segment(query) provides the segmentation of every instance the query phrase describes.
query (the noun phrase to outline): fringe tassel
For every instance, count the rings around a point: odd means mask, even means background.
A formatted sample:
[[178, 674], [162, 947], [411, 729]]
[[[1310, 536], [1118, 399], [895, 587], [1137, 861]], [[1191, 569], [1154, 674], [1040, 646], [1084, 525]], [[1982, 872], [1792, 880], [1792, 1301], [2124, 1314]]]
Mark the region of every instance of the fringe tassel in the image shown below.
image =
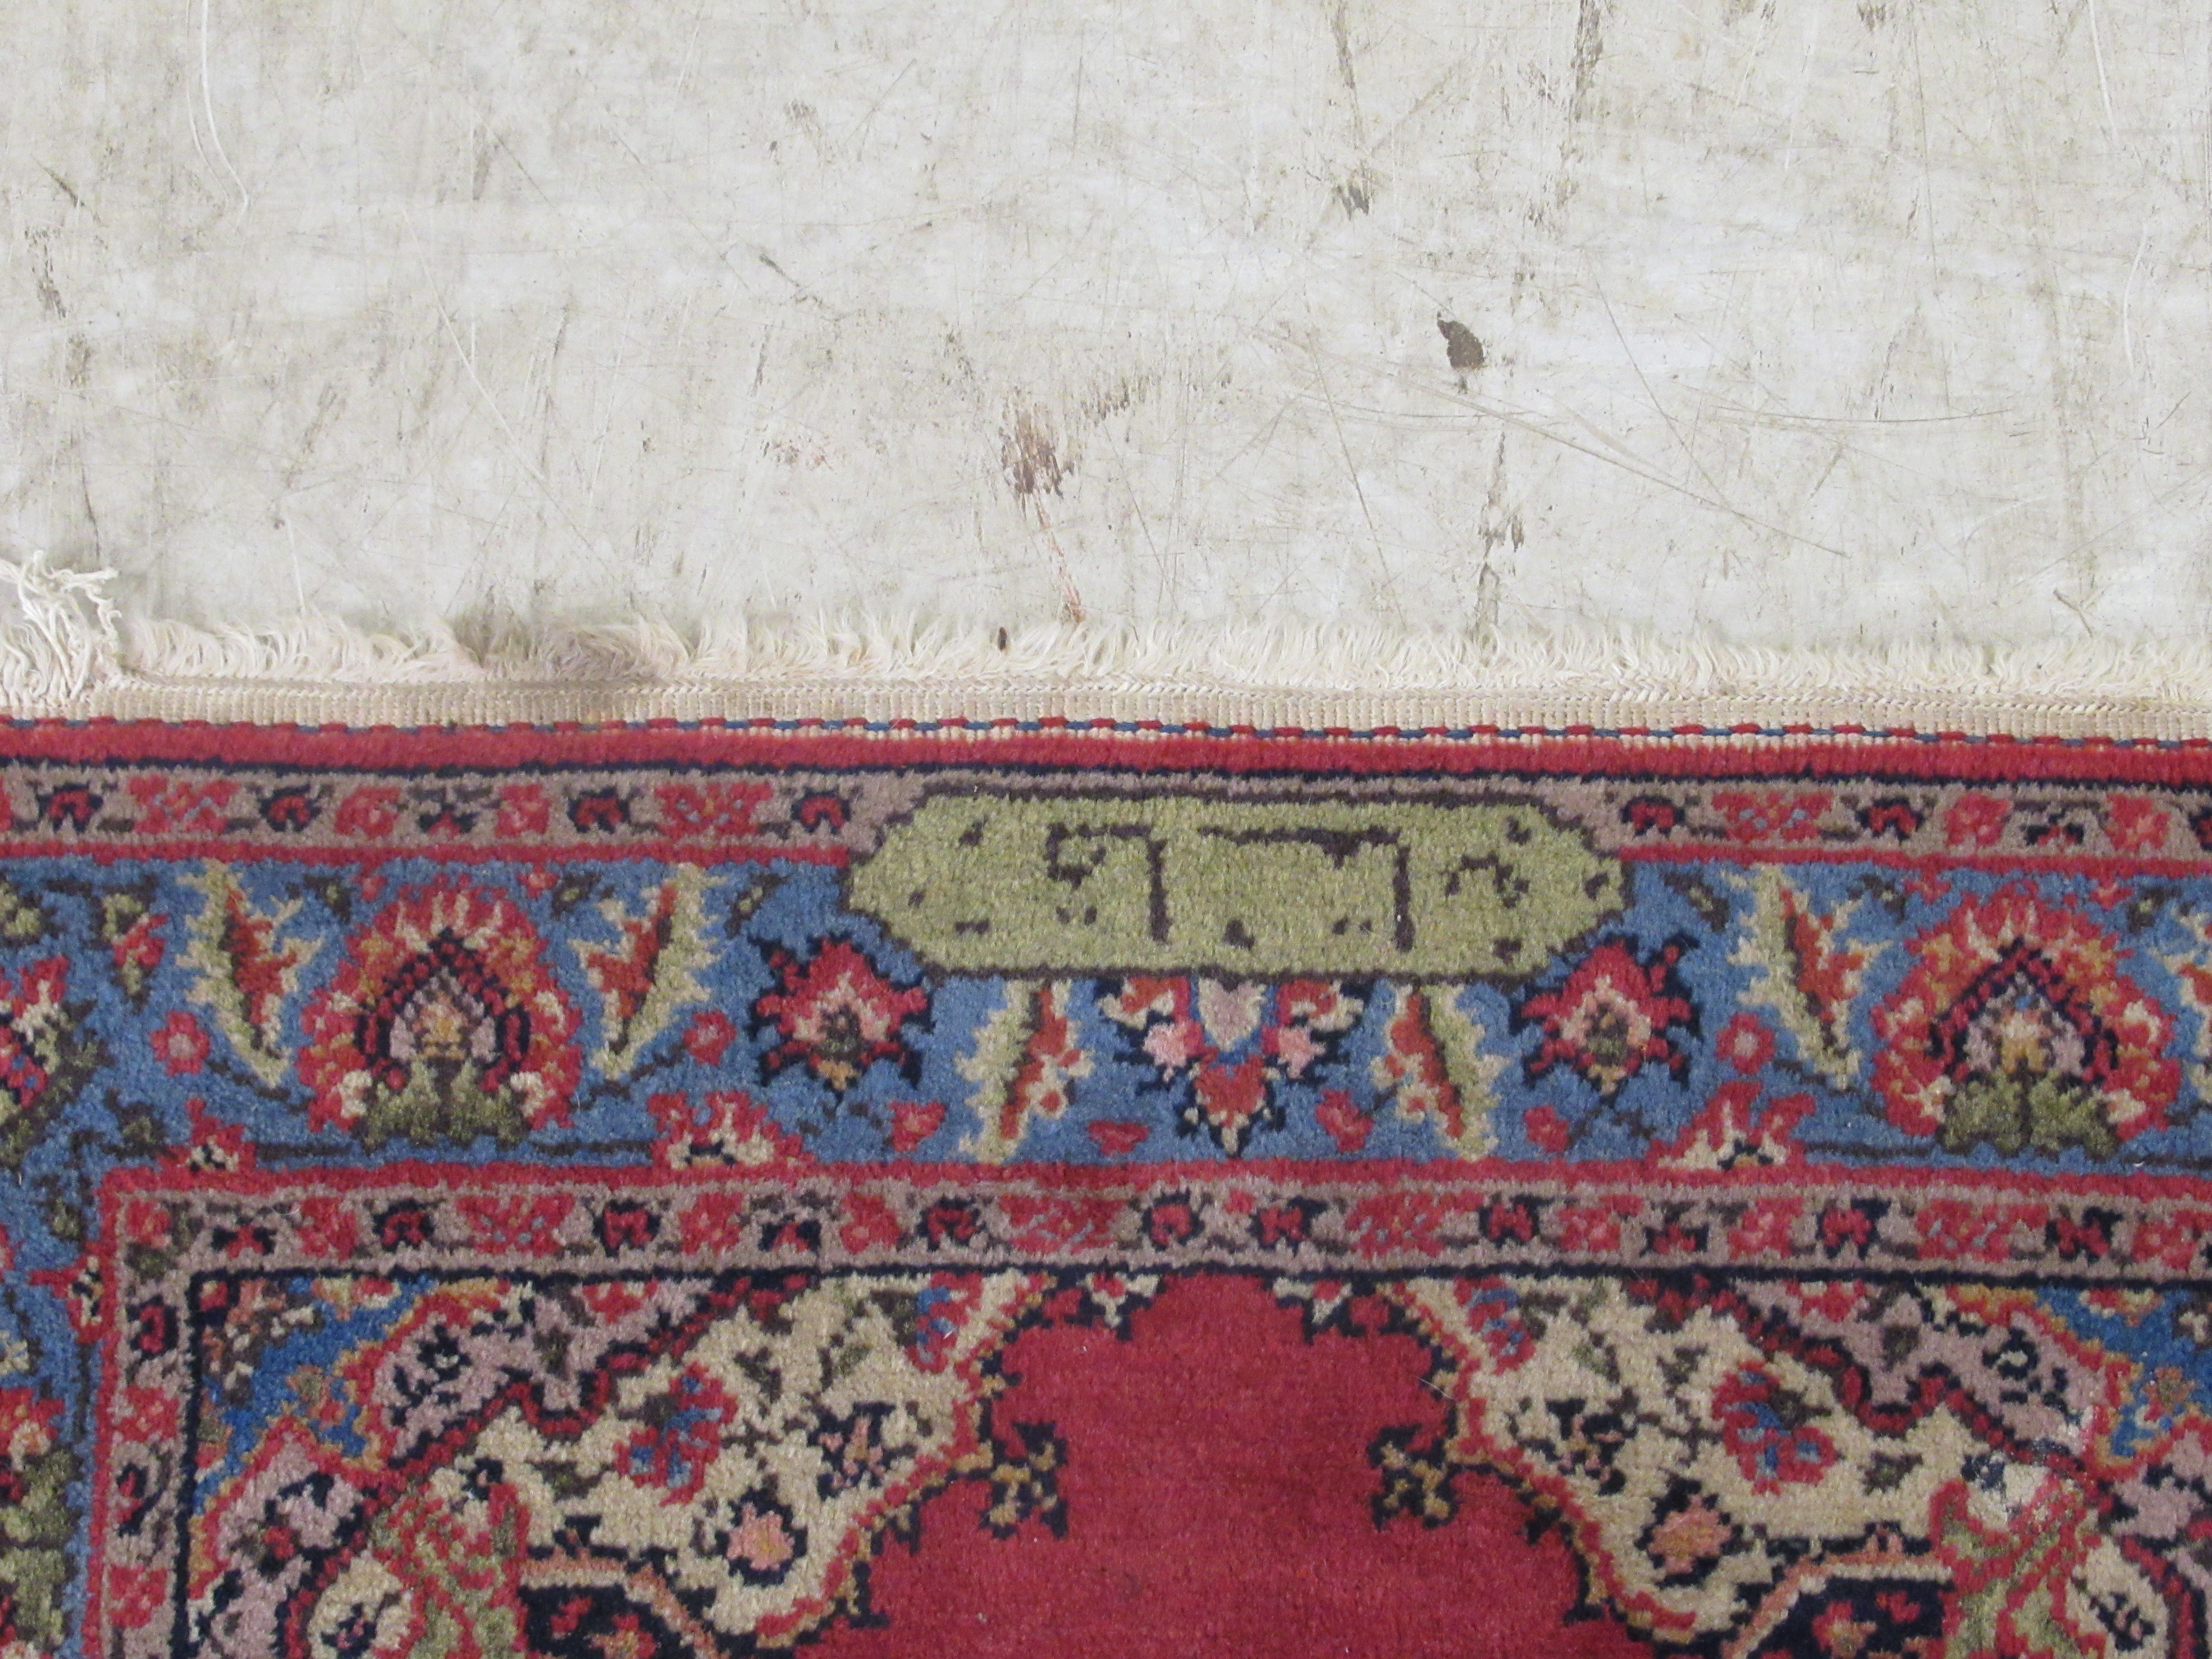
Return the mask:
[[0, 562], [0, 579], [13, 588], [20, 617], [0, 643], [0, 702], [10, 711], [64, 706], [113, 673], [118, 653], [118, 617], [107, 588], [115, 578], [112, 571], [76, 572], [51, 568], [43, 550], [33, 550], [20, 565]]
[[2123, 646], [2093, 642], [2007, 649], [1895, 647], [1860, 653], [1760, 651], [1605, 635], [1486, 636], [1287, 626], [1218, 629], [1046, 626], [1017, 630], [883, 621], [770, 628], [743, 623], [690, 639], [659, 623], [556, 629], [466, 646], [450, 629], [408, 641], [316, 617], [280, 629], [204, 630], [171, 622], [118, 623], [107, 573], [58, 571], [38, 553], [0, 573], [15, 591], [21, 617], [0, 641], [0, 702], [11, 714], [399, 725], [655, 718], [1116, 718], [1191, 724], [1408, 728], [1475, 725], [1725, 726], [1741, 722], [2124, 737], [2212, 736], [2212, 648], [2197, 645]]

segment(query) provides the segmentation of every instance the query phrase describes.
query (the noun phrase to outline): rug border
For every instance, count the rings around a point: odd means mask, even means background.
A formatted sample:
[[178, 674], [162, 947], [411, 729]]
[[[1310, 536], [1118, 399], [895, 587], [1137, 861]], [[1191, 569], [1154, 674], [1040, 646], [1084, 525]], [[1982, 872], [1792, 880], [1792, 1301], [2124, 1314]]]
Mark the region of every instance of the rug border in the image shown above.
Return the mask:
[[[1895, 679], [1888, 689], [1820, 688], [1778, 680], [1717, 690], [1626, 673], [1609, 681], [1468, 680], [1455, 686], [1257, 685], [1191, 680], [770, 676], [690, 681], [478, 679], [377, 684], [125, 674], [53, 702], [15, 699], [18, 714], [53, 719], [410, 729], [459, 726], [612, 726], [701, 721], [960, 725], [1096, 723], [1209, 732], [1295, 732], [1312, 734], [1661, 732], [1875, 733], [2170, 742], [2212, 739], [2212, 678], [2189, 697], [2037, 696], [2021, 690], [1947, 689]], [[1882, 666], [1870, 658], [1859, 678]]]

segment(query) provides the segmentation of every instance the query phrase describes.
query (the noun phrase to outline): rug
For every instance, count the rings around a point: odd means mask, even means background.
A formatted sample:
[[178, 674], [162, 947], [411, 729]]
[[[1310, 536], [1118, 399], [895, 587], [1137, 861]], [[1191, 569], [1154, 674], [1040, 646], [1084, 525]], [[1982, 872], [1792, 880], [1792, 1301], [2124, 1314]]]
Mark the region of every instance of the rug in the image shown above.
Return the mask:
[[122, 1659], [749, 1656], [2132, 1656], [2203, 1653], [2212, 1528], [2212, 750], [2200, 744], [1795, 731], [1301, 732], [1006, 720], [381, 731], [59, 720], [6, 729], [0, 927], [0, 1650]]

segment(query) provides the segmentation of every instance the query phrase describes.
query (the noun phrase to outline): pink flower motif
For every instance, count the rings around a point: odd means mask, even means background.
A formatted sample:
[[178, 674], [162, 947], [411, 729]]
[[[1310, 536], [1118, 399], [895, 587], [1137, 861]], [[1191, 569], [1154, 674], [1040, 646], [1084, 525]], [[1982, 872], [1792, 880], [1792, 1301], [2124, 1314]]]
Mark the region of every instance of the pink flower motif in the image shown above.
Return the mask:
[[210, 1052], [210, 1041], [196, 1018], [187, 1012], [173, 1011], [163, 1025], [149, 1036], [153, 1053], [172, 1077], [200, 1073]]
[[734, 1023], [720, 1011], [706, 1011], [695, 1015], [683, 1039], [683, 1046], [693, 1060], [704, 1066], [717, 1066], [737, 1035]]

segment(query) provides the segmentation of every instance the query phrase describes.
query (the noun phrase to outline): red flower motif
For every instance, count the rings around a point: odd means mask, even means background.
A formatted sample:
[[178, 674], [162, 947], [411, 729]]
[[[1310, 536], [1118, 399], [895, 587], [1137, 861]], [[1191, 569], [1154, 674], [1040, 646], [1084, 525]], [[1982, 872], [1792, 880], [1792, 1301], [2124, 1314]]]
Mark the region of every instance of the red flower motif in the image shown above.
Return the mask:
[[332, 824], [337, 834], [376, 840], [391, 835], [398, 823], [399, 790], [391, 786], [363, 786], [350, 792], [340, 803]]
[[418, 1142], [467, 1141], [483, 1133], [512, 1145], [531, 1129], [565, 1121], [580, 1066], [573, 1041], [578, 1018], [543, 959], [544, 945], [526, 915], [503, 894], [448, 881], [404, 891], [354, 939], [336, 978], [311, 1002], [302, 1018], [307, 1041], [296, 1062], [301, 1081], [315, 1093], [308, 1109], [311, 1126], [346, 1127], [375, 1146], [396, 1133]]
[[1833, 1441], [1809, 1421], [1810, 1409], [1763, 1364], [1743, 1364], [1720, 1382], [1713, 1395], [1713, 1416], [1721, 1426], [1722, 1444], [1737, 1458], [1740, 1469], [1756, 1493], [1770, 1494], [1780, 1492], [1784, 1485], [1815, 1483], [1838, 1459]]
[[1149, 1127], [1139, 1121], [1104, 1120], [1094, 1121], [1087, 1126], [1087, 1133], [1103, 1157], [1124, 1156], [1136, 1150], [1150, 1135]]
[[275, 792], [262, 800], [260, 809], [263, 819], [270, 828], [280, 832], [299, 832], [311, 826], [319, 813], [312, 793], [307, 789], [295, 787]]
[[654, 793], [660, 808], [660, 828], [667, 834], [684, 836], [706, 835], [739, 837], [755, 833], [755, 811], [772, 793], [768, 785], [754, 782], [717, 781], [694, 783], [664, 783], [655, 787]]
[[188, 1012], [179, 1011], [172, 1012], [165, 1023], [149, 1036], [152, 1051], [171, 1076], [199, 1073], [209, 1055], [212, 1044], [197, 1019]]
[[1747, 1075], [1758, 1072], [1771, 1057], [1774, 1047], [1772, 1036], [1764, 1023], [1750, 1013], [1738, 1012], [1723, 1029], [1716, 1045], [1718, 1053], [1736, 1072]]
[[600, 1212], [597, 1229], [601, 1245], [611, 1254], [628, 1249], [641, 1249], [650, 1244], [658, 1232], [658, 1222], [652, 1210], [642, 1204], [627, 1202], [607, 1205]]
[[901, 1154], [911, 1153], [941, 1129], [947, 1114], [944, 1103], [937, 1102], [903, 1101], [893, 1103], [890, 1108], [891, 1120], [890, 1139], [893, 1150]]
[[1906, 840], [1917, 832], [1923, 823], [1922, 813], [1905, 797], [1885, 797], [1875, 800], [1862, 809], [1859, 814], [1860, 822], [1869, 835], [1880, 836], [1886, 835], [1899, 841]]
[[641, 1409], [644, 1422], [617, 1451], [614, 1465], [619, 1473], [640, 1485], [659, 1488], [664, 1505], [687, 1501], [700, 1491], [708, 1472], [720, 1454], [722, 1431], [738, 1416], [734, 1402], [714, 1376], [695, 1364], [680, 1374], [666, 1394], [654, 1397]]
[[38, 797], [40, 817], [56, 828], [65, 827], [81, 831], [88, 828], [106, 799], [84, 784], [65, 784]]
[[2078, 1146], [2101, 1158], [2138, 1133], [2162, 1126], [2180, 1085], [2179, 1066], [2165, 1054], [2173, 1033], [2171, 1016], [2120, 969], [2124, 947], [2072, 906], [2045, 904], [2024, 885], [1960, 904], [1945, 921], [1911, 942], [1912, 968], [1897, 990], [1874, 1013], [1879, 1047], [1872, 1079], [1891, 1122], [1912, 1133], [1939, 1136], [1946, 1148], [1960, 1152], [1984, 1142], [2006, 1153]]
[[1620, 815], [1623, 822], [1637, 835], [1663, 835], [1679, 827], [1683, 821], [1683, 812], [1677, 804], [1662, 797], [1640, 796], [1629, 800], [1622, 809]]
[[684, 1168], [696, 1165], [795, 1166], [809, 1162], [802, 1140], [780, 1127], [758, 1103], [744, 1091], [714, 1091], [696, 1107], [687, 1095], [673, 1092], [651, 1095], [647, 1104], [661, 1129], [654, 1145], [654, 1162], [664, 1168]]
[[1540, 1024], [1544, 1039], [1525, 1064], [1531, 1081], [1561, 1066], [1578, 1073], [1607, 1099], [1647, 1065], [1662, 1066], [1680, 1076], [1688, 1063], [1678, 1037], [1697, 1032], [1697, 1012], [1674, 972], [1689, 941], [1670, 939], [1651, 956], [1639, 957], [1626, 939], [1612, 939], [1600, 944], [1572, 969], [1561, 987], [1529, 995], [1514, 1016], [1515, 1028]]
[[611, 788], [581, 793], [572, 800], [568, 812], [571, 822], [579, 831], [611, 833], [628, 824], [629, 815], [628, 804], [619, 793]]
[[141, 811], [137, 826], [141, 834], [220, 835], [227, 827], [227, 808], [238, 787], [235, 779], [221, 778], [197, 781], [179, 781], [161, 775], [143, 775], [131, 778], [127, 789]]
[[683, 1046], [692, 1059], [703, 1066], [717, 1066], [737, 1034], [733, 1022], [724, 1013], [717, 1010], [701, 1012], [694, 1016], [683, 1038]]
[[1364, 1149], [1376, 1125], [1371, 1115], [1360, 1112], [1348, 1091], [1336, 1089], [1325, 1091], [1316, 1108], [1316, 1118], [1322, 1128], [1328, 1133], [1340, 1152], [1350, 1155]]
[[757, 1023], [775, 1030], [782, 1040], [763, 1057], [763, 1069], [771, 1073], [801, 1064], [840, 1095], [853, 1087], [871, 1066], [878, 1061], [890, 1062], [912, 1081], [919, 1074], [919, 1059], [902, 1039], [906, 1021], [925, 1015], [930, 1002], [926, 987], [896, 985], [881, 975], [852, 942], [834, 938], [823, 940], [814, 956], [804, 961], [781, 949], [770, 952], [769, 965], [780, 985], [757, 1000], [753, 1012]]
[[498, 793], [499, 804], [495, 825], [495, 833], [504, 840], [545, 834], [550, 825], [551, 805], [544, 787], [537, 782], [502, 785]]
[[2147, 853], [2157, 850], [2166, 840], [2172, 818], [2166, 811], [2150, 799], [2142, 796], [2116, 795], [2108, 802], [2106, 829], [2115, 848], [2125, 853]]
[[1523, 1129], [1530, 1143], [1541, 1151], [1555, 1156], [1564, 1154], [1572, 1144], [1571, 1128], [1566, 1121], [1550, 1105], [1542, 1105], [1528, 1110], [1523, 1115]]
[[1747, 842], [1775, 837], [1791, 842], [1811, 840], [1819, 834], [1819, 820], [1830, 806], [1832, 796], [1824, 792], [1771, 790], [1756, 791], [1716, 791], [1711, 802], [1725, 820], [1731, 840]]
[[1948, 846], [1953, 848], [1991, 847], [2000, 840], [2011, 810], [2009, 803], [1999, 797], [1978, 793], [1962, 795], [1944, 815], [1944, 830]]

